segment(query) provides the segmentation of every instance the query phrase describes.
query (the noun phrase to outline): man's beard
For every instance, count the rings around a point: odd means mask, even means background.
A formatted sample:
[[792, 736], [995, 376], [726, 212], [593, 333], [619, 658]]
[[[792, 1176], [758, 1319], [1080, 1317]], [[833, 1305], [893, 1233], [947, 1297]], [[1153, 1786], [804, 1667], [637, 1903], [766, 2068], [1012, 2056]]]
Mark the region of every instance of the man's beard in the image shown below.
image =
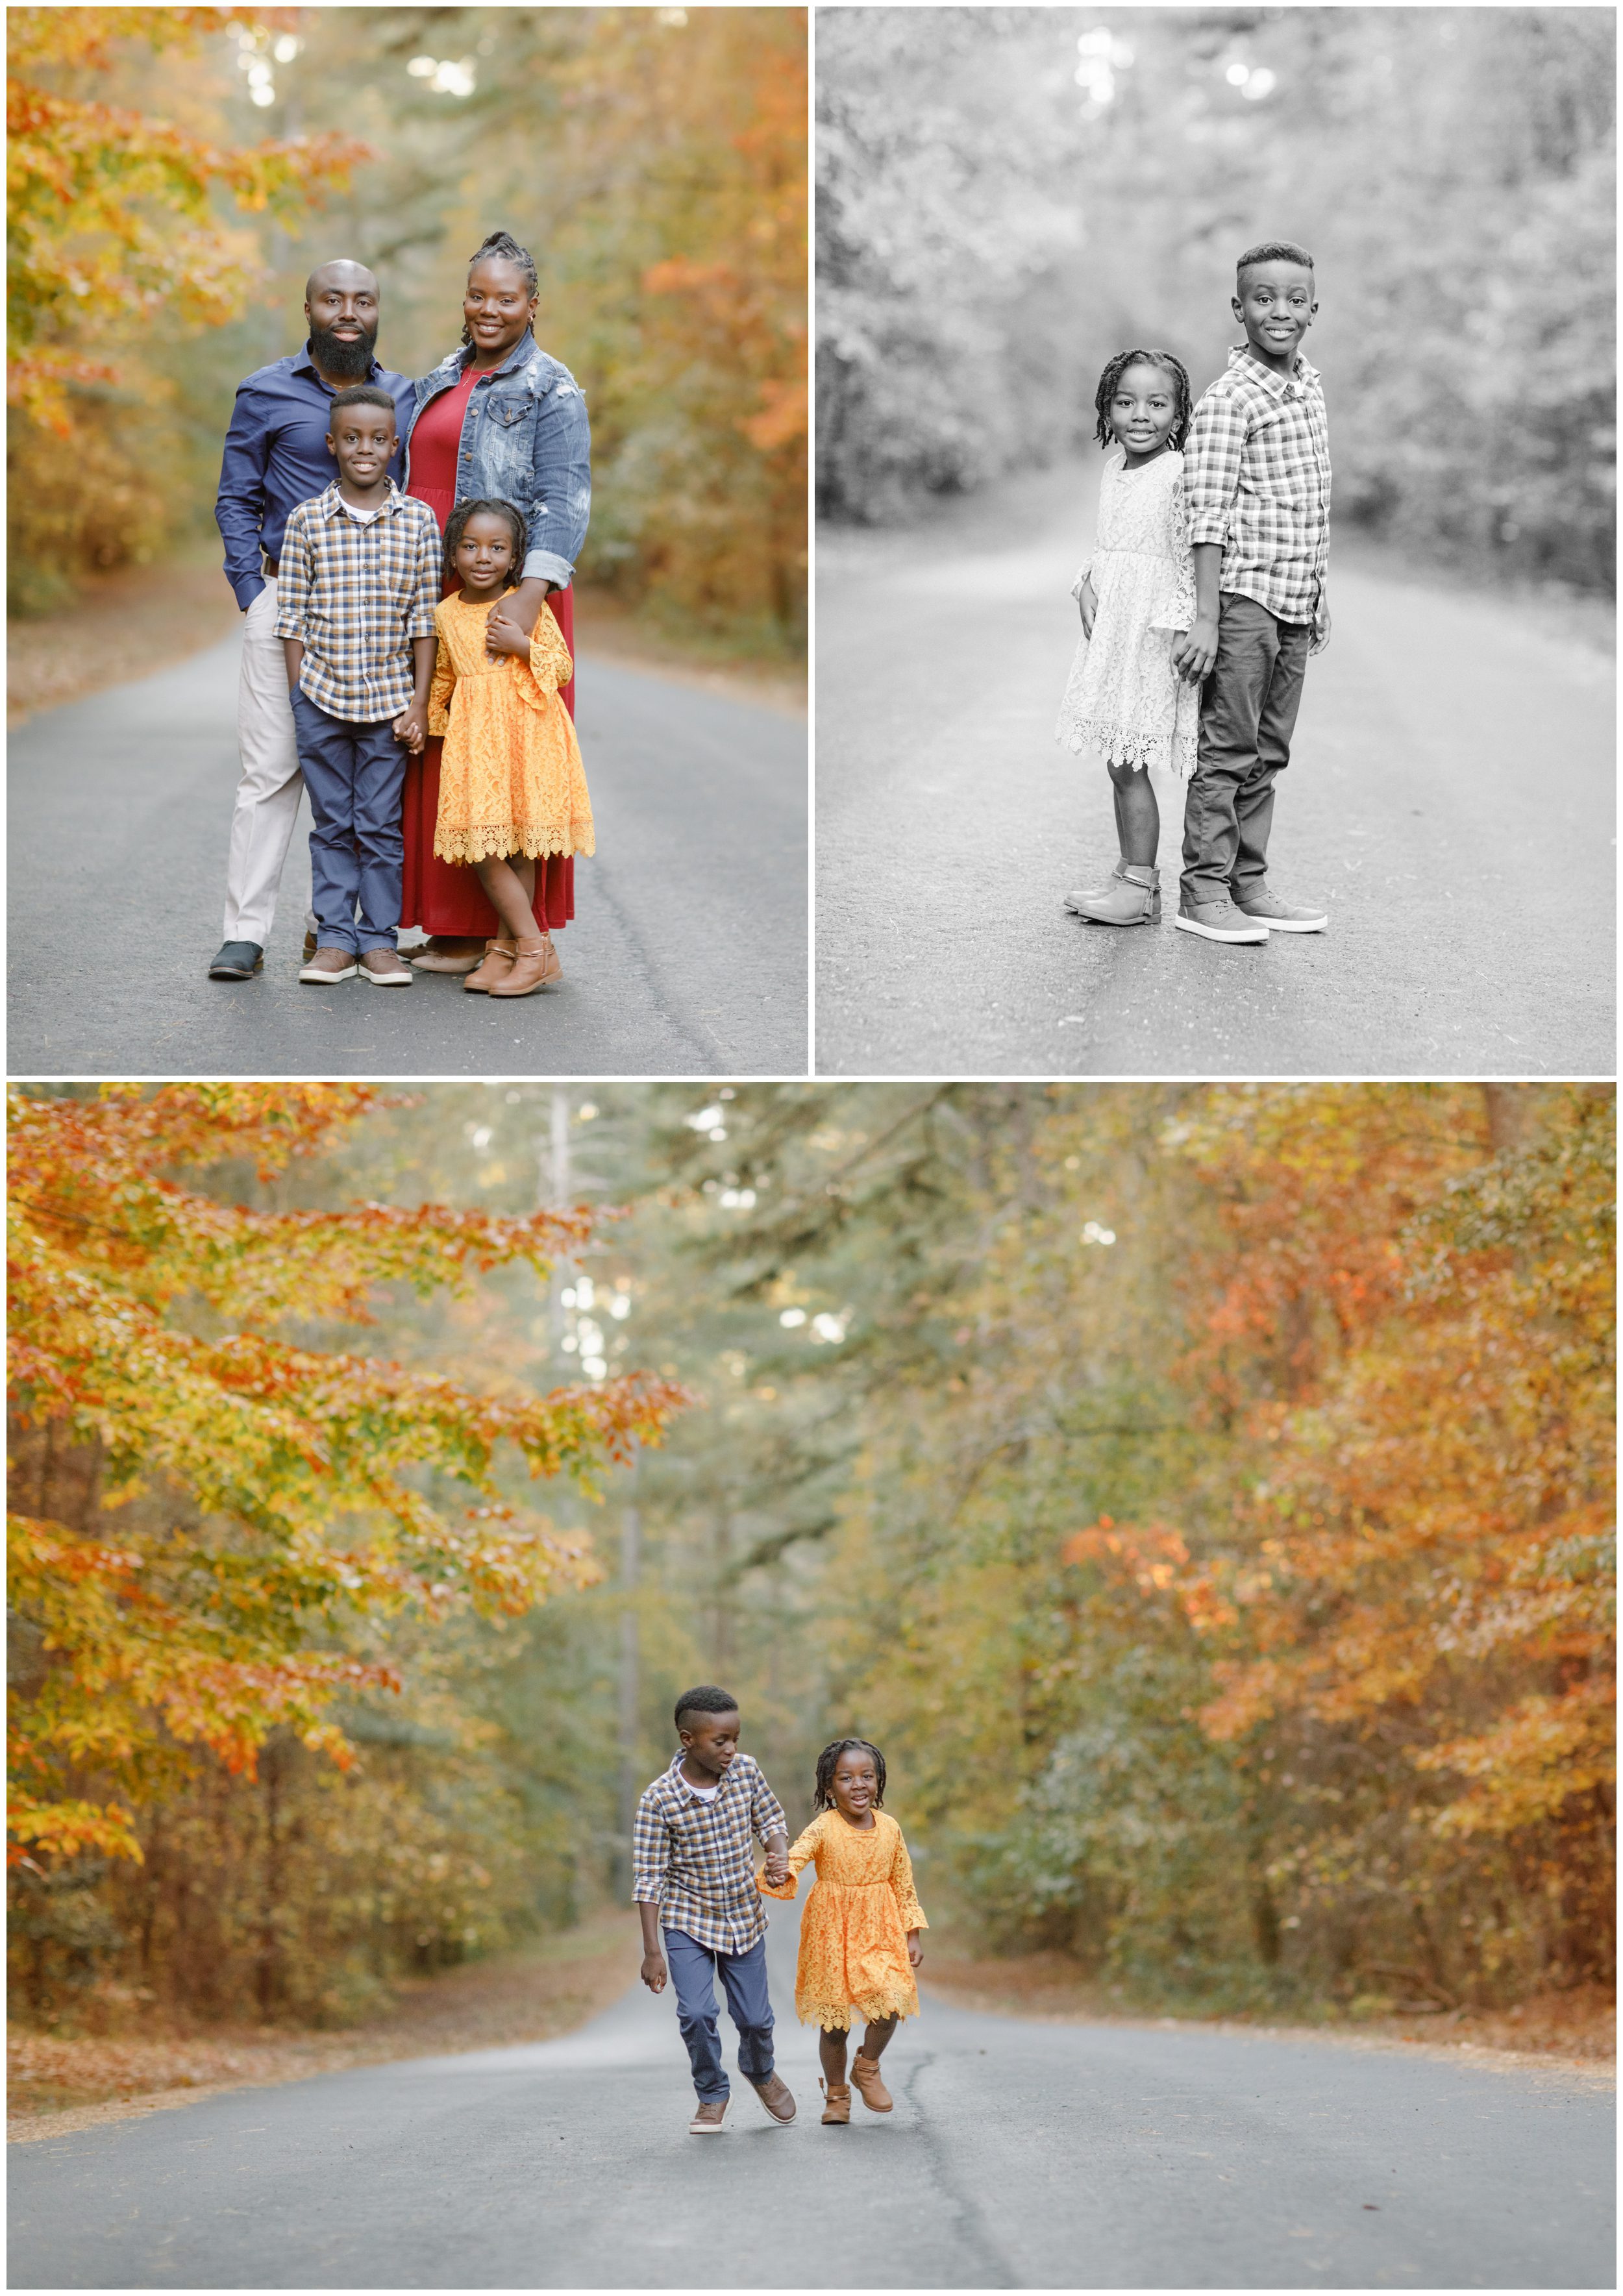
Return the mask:
[[375, 334], [364, 331], [355, 339], [341, 338], [330, 332], [311, 326], [309, 347], [312, 358], [326, 378], [342, 382], [362, 382], [368, 379], [374, 354]]

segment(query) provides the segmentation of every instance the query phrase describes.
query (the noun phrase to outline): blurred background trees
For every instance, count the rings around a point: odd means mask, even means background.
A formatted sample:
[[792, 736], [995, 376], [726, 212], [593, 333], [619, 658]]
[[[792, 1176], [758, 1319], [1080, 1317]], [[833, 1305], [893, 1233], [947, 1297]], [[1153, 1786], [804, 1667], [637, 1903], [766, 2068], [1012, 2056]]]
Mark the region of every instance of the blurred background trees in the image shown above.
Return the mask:
[[[491, 8], [12, 11], [13, 346], [56, 362], [53, 406], [14, 369], [11, 497], [13, 607], [57, 603], [81, 569], [151, 561], [208, 529], [231, 394], [244, 373], [301, 343], [303, 282], [313, 265], [341, 250], [370, 264], [382, 284], [380, 357], [395, 370], [420, 374], [456, 344], [467, 255], [498, 225], [532, 248], [542, 277], [537, 336], [583, 383], [594, 417], [595, 504], [581, 578], [698, 637], [741, 652], [792, 656], [802, 644], [806, 574], [806, 29], [801, 10]], [[85, 347], [117, 332], [117, 373], [85, 363]], [[83, 119], [94, 114], [102, 144], [87, 152]], [[77, 42], [59, 33], [66, 15], [88, 26]]]
[[924, 493], [971, 488], [1000, 472], [1073, 452], [1090, 438], [1094, 385], [1106, 357], [1129, 342], [1164, 344], [1184, 360], [1198, 391], [1224, 365], [1235, 254], [1260, 238], [1288, 236], [1315, 253], [1323, 308], [1307, 348], [1330, 394], [1339, 520], [1478, 575], [1537, 577], [1604, 591], [1613, 585], [1614, 20], [1586, 8], [1103, 9], [842, 10], [819, 25], [819, 503], [829, 515], [885, 523]]
[[[477, 1204], [501, 1224], [577, 1199], [628, 1208], [568, 1244], [550, 1273], [508, 1254], [447, 1300], [380, 1272], [370, 1330], [308, 1313], [299, 1337], [513, 1406], [566, 1384], [602, 1395], [629, 1364], [700, 1398], [597, 1504], [553, 1481], [547, 1536], [575, 1561], [538, 1609], [409, 1604], [308, 1645], [389, 1668], [398, 1690], [352, 1684], [332, 1700], [348, 1767], [276, 1722], [250, 1776], [159, 1726], [135, 1816], [145, 1863], [63, 1844], [13, 1874], [12, 1956], [29, 2015], [71, 2023], [143, 1988], [179, 2013], [344, 2021], [405, 1972], [488, 1952], [623, 1892], [628, 1798], [670, 1754], [669, 1704], [686, 1681], [720, 1678], [744, 1699], [749, 1742], [800, 1824], [817, 1747], [848, 1729], [879, 1737], [943, 1938], [1016, 1954], [1042, 1946], [1124, 2005], [1347, 2014], [1502, 2004], [1610, 1980], [1612, 1964], [1612, 1095], [1600, 1087], [899, 1086], [469, 1086], [373, 1109], [264, 1179], [243, 1160], [182, 1172], [195, 1197], [324, 1233], [340, 1206], [430, 1207], [429, 1235]], [[68, 1448], [50, 1466], [57, 1538], [76, 1552], [181, 1535], [167, 1485], [132, 1492], [110, 1515]], [[14, 1593], [13, 1700], [36, 1701], [42, 1601], [26, 1574]], [[104, 1805], [88, 1751], [57, 1798]], [[17, 1454], [21, 1505], [44, 1473], [32, 1433]], [[442, 1514], [454, 1490], [426, 1461], [422, 1488]], [[500, 1490], [522, 1504], [523, 1469], [508, 1452]]]

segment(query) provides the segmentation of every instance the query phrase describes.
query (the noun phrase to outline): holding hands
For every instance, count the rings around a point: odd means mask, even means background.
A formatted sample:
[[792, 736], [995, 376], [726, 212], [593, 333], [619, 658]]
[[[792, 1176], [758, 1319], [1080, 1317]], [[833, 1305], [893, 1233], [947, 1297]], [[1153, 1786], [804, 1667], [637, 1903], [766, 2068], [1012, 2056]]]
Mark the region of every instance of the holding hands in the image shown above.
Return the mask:
[[1218, 644], [1218, 621], [1217, 616], [1198, 612], [1190, 630], [1177, 640], [1171, 652], [1172, 666], [1178, 676], [1192, 685], [1200, 685], [1209, 676], [1216, 661]]
[[414, 755], [422, 753], [426, 742], [426, 707], [414, 698], [399, 718], [393, 721], [391, 729], [396, 738]]
[[509, 613], [502, 603], [491, 608], [487, 622], [486, 643], [488, 659], [495, 660], [504, 655], [517, 657], [528, 661], [530, 654], [530, 636]]

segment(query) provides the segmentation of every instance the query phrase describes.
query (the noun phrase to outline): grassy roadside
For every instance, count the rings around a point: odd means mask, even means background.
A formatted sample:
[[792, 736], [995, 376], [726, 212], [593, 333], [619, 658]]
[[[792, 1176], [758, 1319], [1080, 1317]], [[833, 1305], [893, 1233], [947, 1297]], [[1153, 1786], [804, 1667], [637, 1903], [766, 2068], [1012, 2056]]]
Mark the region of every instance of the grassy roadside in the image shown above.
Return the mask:
[[[8, 726], [118, 684], [167, 668], [216, 644], [239, 627], [240, 615], [220, 571], [218, 545], [202, 540], [161, 566], [131, 569], [90, 580], [73, 607], [37, 617], [11, 616], [7, 621]], [[577, 631], [584, 656], [659, 674], [734, 699], [805, 717], [807, 700], [805, 672], [781, 662], [756, 662], [678, 641], [643, 621], [611, 596], [586, 591], [577, 595]]]
[[13, 2027], [8, 2035], [8, 2136], [12, 2141], [32, 2141], [192, 2102], [228, 2089], [275, 2084], [365, 2064], [548, 2039], [580, 2026], [620, 1997], [637, 1972], [640, 1931], [630, 1909], [615, 1907], [518, 1952], [403, 1985], [389, 2009], [362, 2025], [338, 2032], [245, 2025], [182, 2033], [59, 2037]]
[[1433, 2014], [1372, 2013], [1329, 2015], [1312, 2022], [1274, 2013], [1158, 2016], [1151, 2009], [1125, 2007], [1119, 1995], [1082, 1973], [1070, 1957], [1051, 1950], [1008, 1959], [980, 1956], [953, 1944], [929, 1951], [921, 1980], [926, 1993], [966, 2009], [1045, 2021], [1169, 2025], [1188, 2022], [1274, 2033], [1287, 2031], [1360, 2046], [1422, 2046], [1521, 2062], [1582, 2067], [1600, 2076], [1616, 2069], [1616, 2008], [1612, 1997], [1594, 1986], [1543, 1995], [1505, 2010], [1454, 2009]]

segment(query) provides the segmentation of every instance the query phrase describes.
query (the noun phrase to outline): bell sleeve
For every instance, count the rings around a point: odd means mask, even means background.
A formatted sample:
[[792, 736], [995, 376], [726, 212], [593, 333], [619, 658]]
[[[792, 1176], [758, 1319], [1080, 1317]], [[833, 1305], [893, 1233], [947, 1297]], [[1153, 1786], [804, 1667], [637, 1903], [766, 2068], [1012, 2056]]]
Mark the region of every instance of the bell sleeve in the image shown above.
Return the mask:
[[891, 1885], [896, 1896], [904, 1930], [909, 1931], [926, 1929], [929, 1925], [914, 1890], [911, 1862], [905, 1841], [898, 1827], [890, 1878]]
[[782, 1885], [770, 1885], [758, 1876], [757, 1886], [760, 1895], [791, 1902], [796, 1895], [799, 1875], [807, 1863], [814, 1861], [822, 1841], [823, 1822], [820, 1818], [813, 1821], [791, 1847], [788, 1853], [788, 1877]]
[[430, 738], [443, 738], [449, 730], [448, 713], [450, 701], [456, 680], [449, 646], [437, 611], [435, 627], [438, 644], [435, 671], [429, 695], [427, 733]]
[[544, 715], [556, 699], [561, 686], [573, 676], [574, 664], [557, 623], [549, 608], [544, 603], [538, 615], [531, 638], [528, 676], [520, 672], [520, 688], [527, 705]]
[[1184, 633], [1191, 629], [1195, 617], [1196, 601], [1189, 511], [1184, 478], [1180, 472], [1168, 490], [1166, 537], [1170, 567], [1165, 592], [1152, 619], [1152, 627]]

